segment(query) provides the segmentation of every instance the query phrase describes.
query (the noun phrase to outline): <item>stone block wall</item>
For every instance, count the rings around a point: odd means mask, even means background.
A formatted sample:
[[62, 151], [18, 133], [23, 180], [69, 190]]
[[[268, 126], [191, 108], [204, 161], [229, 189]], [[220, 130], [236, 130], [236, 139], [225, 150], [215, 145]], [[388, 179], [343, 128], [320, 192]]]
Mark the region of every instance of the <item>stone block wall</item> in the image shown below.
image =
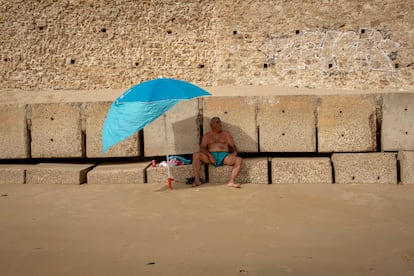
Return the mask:
[[4, 105], [0, 105], [0, 145], [1, 159], [17, 159], [21, 158], [25, 159], [30, 157], [30, 147], [28, 143], [28, 134], [26, 105], [22, 104], [6, 104]]
[[110, 149], [104, 154], [102, 152], [102, 143], [101, 134], [106, 115], [112, 103], [110, 102], [87, 102], [82, 105], [82, 120], [84, 121], [85, 145], [86, 158], [118, 157], [132, 157], [141, 155], [140, 139], [138, 133], [128, 138]]
[[156, 156], [180, 154], [190, 154], [198, 150], [200, 138], [200, 119], [199, 100], [197, 99], [187, 101], [183, 101], [179, 103], [167, 112], [165, 117], [161, 116], [153, 122], [145, 127], [143, 138], [144, 156]]
[[384, 98], [383, 109], [382, 130], [381, 134], [382, 148], [385, 151], [394, 151], [410, 149], [414, 149], [414, 97], [410, 94], [397, 94], [395, 95], [385, 95]]
[[65, 157], [85, 157], [84, 152], [82, 127], [81, 122], [81, 111], [79, 103], [49, 103], [47, 104], [35, 104], [31, 105], [31, 124], [30, 128], [31, 138], [31, 157], [36, 158]]
[[335, 183], [370, 183], [397, 184], [397, 162], [396, 153], [379, 153], [333, 153], [332, 160], [335, 172]]
[[[71, 102], [59, 101], [50, 103], [16, 104], [0, 104], [0, 111], [5, 119], [0, 125], [2, 132], [0, 143], [4, 150], [0, 151], [0, 160], [4, 163], [16, 159], [30, 163], [32, 159], [40, 159], [46, 165], [57, 159], [67, 160], [73, 158], [86, 162], [105, 162], [114, 158], [127, 158], [144, 161], [165, 158], [165, 154], [186, 155], [198, 150], [201, 134], [209, 131], [209, 119], [214, 116], [221, 117], [224, 129], [232, 133], [240, 155], [246, 158], [244, 169], [239, 178], [245, 183], [257, 182], [268, 183], [412, 183], [411, 168], [414, 161], [414, 146], [408, 138], [412, 133], [412, 112], [414, 108], [414, 93], [399, 93], [390, 95], [377, 94], [363, 95], [246, 96], [214, 96], [183, 102], [167, 112], [166, 130], [169, 135], [169, 149], [165, 149], [165, 129], [162, 121], [155, 121], [143, 129], [143, 133], [136, 134], [112, 148], [109, 155], [100, 155], [102, 124], [109, 106], [109, 102]], [[231, 167], [212, 168], [208, 175], [214, 181], [223, 182]], [[150, 168], [148, 179], [160, 181], [164, 178], [165, 171]], [[179, 182], [185, 182], [185, 178], [191, 177], [191, 166], [186, 166], [185, 173], [180, 172]], [[142, 173], [132, 166], [131, 173], [140, 175], [138, 183], [146, 182]], [[10, 170], [6, 167], [2, 172], [6, 177]], [[53, 179], [60, 177], [58, 172]]]
[[243, 0], [226, 1], [218, 0], [163, 0], [85, 1], [81, 0], [61, 1], [4, 1], [0, 6], [0, 30], [2, 34], [0, 68], [2, 75], [0, 82], [1, 89], [53, 89], [57, 90], [74, 89], [88, 90], [113, 88], [124, 89], [142, 81], [162, 76], [184, 79], [203, 86], [275, 84], [288, 87], [335, 88], [412, 91], [414, 87], [413, 58], [414, 37], [413, 30], [414, 5], [413, 1], [387, 0], [350, 1], [346, 0], [295, 0], [289, 1]]
[[87, 173], [87, 183], [90, 184], [139, 184], [146, 183], [146, 176], [145, 172], [146, 168], [151, 164], [147, 162], [134, 162], [132, 163], [107, 163], [101, 164], [95, 167]]
[[[173, 177], [175, 183], [186, 183], [188, 178], [193, 177], [192, 165], [179, 165], [181, 166], [170, 167], [170, 177]], [[159, 183], [166, 182], [169, 176], [168, 173], [168, 168], [159, 166], [153, 167], [151, 166], [146, 169], [147, 179], [148, 183]], [[200, 178], [205, 180], [206, 176], [204, 166], [200, 166]]]
[[322, 184], [331, 184], [333, 181], [331, 159], [324, 157], [318, 157], [314, 158], [272, 158], [271, 163], [271, 175], [272, 183], [277, 184], [305, 184], [311, 184], [315, 183]]
[[42, 163], [26, 167], [25, 184], [67, 184], [78, 185], [83, 184], [87, 182], [87, 175], [90, 170], [94, 167], [94, 164], [72, 164], [50, 163]]
[[401, 183], [404, 184], [414, 184], [414, 170], [413, 172], [414, 164], [414, 151], [402, 151], [398, 152], [398, 159], [400, 170], [400, 175]]
[[12, 164], [0, 164], [0, 184], [7, 184], [5, 183], [13, 184], [25, 184], [26, 182], [26, 171], [28, 167], [28, 165]]
[[316, 117], [315, 113], [316, 107], [316, 97], [310, 96], [283, 96], [279, 97], [269, 96], [259, 98], [257, 120], [258, 130], [260, 135], [259, 152], [316, 152]]
[[202, 132], [210, 131], [209, 120], [218, 115], [222, 120], [224, 129], [231, 132], [240, 153], [267, 153], [271, 155], [275, 153], [312, 153], [316, 154], [342, 152], [414, 151], [413, 137], [412, 111], [414, 107], [414, 94], [406, 93], [389, 95], [375, 94], [371, 95], [277, 96], [213, 96], [182, 102], [166, 113], [166, 126], [162, 117], [143, 128], [143, 137], [138, 133], [111, 148], [107, 154], [101, 155], [101, 130], [110, 102], [104, 102], [61, 102], [28, 104], [27, 107], [20, 104], [0, 104], [0, 111], [2, 115], [0, 144], [3, 149], [0, 153], [0, 159], [63, 158], [152, 157], [170, 155], [186, 155], [198, 150]]
[[233, 97], [208, 97], [203, 99], [203, 119], [204, 132], [211, 130], [209, 124], [211, 118], [216, 117], [220, 117], [223, 124], [223, 128], [232, 133], [233, 136], [238, 137], [237, 146], [239, 152], [258, 152], [258, 138], [256, 117], [257, 109], [257, 97], [243, 97], [239, 96]]
[[[268, 162], [267, 158], [244, 158], [241, 169], [239, 174], [236, 179], [237, 182], [242, 183], [267, 184], [269, 183], [268, 170]], [[224, 166], [216, 167], [212, 165], [209, 165], [208, 168], [209, 181], [213, 183], [228, 183], [229, 179], [232, 169], [232, 167], [228, 166]]]
[[376, 103], [374, 97], [355, 95], [327, 96], [321, 97], [321, 102], [318, 108], [318, 152], [353, 152], [376, 151], [377, 146], [376, 135], [377, 128], [376, 111]]
[[[91, 159], [126, 158], [144, 158], [166, 154], [188, 154], [197, 149], [201, 134], [209, 129], [208, 120], [213, 116], [220, 116], [224, 122], [224, 127], [232, 132], [241, 153], [273, 156], [279, 154], [315, 155], [343, 153], [366, 154], [408, 152], [399, 155], [403, 182], [412, 183], [409, 171], [414, 149], [414, 100], [413, 96], [414, 86], [414, 1], [386, 0], [351, 1], [345, 0], [294, 0], [290, 1], [246, 0], [225, 1], [215, 0], [179, 0], [69, 1], [29, 1], [4, 1], [0, 6], [0, 49], [0, 95], [8, 100], [0, 103], [0, 160], [19, 160], [65, 158]], [[183, 79], [207, 88], [252, 86], [263, 87], [269, 85], [310, 90], [347, 88], [338, 96], [323, 96], [311, 95], [294, 97], [291, 90], [283, 96], [213, 97], [197, 103], [185, 103], [167, 113], [167, 127], [170, 143], [164, 146], [161, 118], [139, 133], [110, 149], [104, 156], [101, 152], [100, 133], [105, 114], [110, 102], [93, 98], [96, 91], [120, 90], [118, 94], [133, 85], [160, 76]], [[69, 90], [86, 92], [92, 100], [62, 101], [61, 96]], [[55, 92], [48, 103], [37, 101], [37, 95], [42, 89]], [[26, 102], [18, 99], [18, 91], [29, 91], [35, 100]], [[359, 88], [359, 95], [350, 95]]]

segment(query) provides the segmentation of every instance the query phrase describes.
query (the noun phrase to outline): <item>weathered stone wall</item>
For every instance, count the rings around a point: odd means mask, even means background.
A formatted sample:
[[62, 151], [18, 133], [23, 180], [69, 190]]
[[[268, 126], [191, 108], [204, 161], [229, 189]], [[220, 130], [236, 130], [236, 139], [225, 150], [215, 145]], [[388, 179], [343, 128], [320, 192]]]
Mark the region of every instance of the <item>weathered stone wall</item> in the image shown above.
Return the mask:
[[143, 128], [143, 136], [136, 134], [112, 147], [108, 153], [102, 154], [101, 135], [104, 117], [111, 106], [106, 102], [68, 102], [60, 101], [47, 103], [9, 104], [0, 104], [0, 159], [63, 158], [153, 157], [157, 156], [190, 154], [198, 150], [201, 138], [199, 133], [209, 131], [209, 120], [214, 116], [219, 116], [223, 122], [223, 129], [230, 131], [234, 137], [239, 153], [268, 153], [270, 157], [275, 153], [294, 153], [306, 155], [310, 153], [327, 154], [335, 152], [349, 153], [390, 151], [414, 151], [414, 93], [387, 93], [385, 94], [324, 95], [284, 96], [280, 95], [266, 96], [213, 96], [182, 102], [166, 112], [166, 125], [164, 130], [164, 119], [160, 118]]
[[414, 87], [414, 2], [398, 0], [371, 0], [367, 1], [345, 0], [181, 0], [124, 0], [110, 1], [74, 0], [12, 1], [0, 0], [0, 29], [2, 36], [0, 40], [0, 89], [79, 89], [88, 90], [114, 88], [123, 89], [141, 81], [161, 76], [185, 79], [202, 86], [276, 84], [282, 86], [373, 89], [412, 91]]
[[[414, 126], [413, 122], [414, 93], [383, 93], [385, 94], [319, 95], [294, 96], [290, 95], [246, 96], [213, 96], [180, 103], [166, 113], [166, 132], [161, 125], [161, 121], [155, 121], [143, 129], [143, 135], [135, 135], [116, 145], [105, 156], [101, 152], [101, 132], [103, 118], [109, 108], [108, 102], [66, 102], [64, 98], [53, 102], [20, 104], [16, 103], [0, 104], [0, 164], [0, 179], [11, 179], [9, 183], [53, 183], [80, 184], [85, 183], [87, 173], [88, 183], [133, 183], [158, 182], [166, 179], [167, 168], [149, 168], [151, 159], [165, 160], [165, 154], [186, 155], [198, 150], [201, 131], [209, 131], [208, 122], [212, 115], [221, 117], [224, 129], [233, 134], [238, 151], [244, 158], [242, 170], [238, 181], [245, 183], [370, 183], [393, 183], [414, 184], [414, 177], [410, 174], [414, 161]], [[203, 166], [201, 175], [208, 177], [209, 181], [221, 183], [227, 180], [232, 167]], [[178, 182], [185, 182], [192, 174], [191, 166], [181, 166], [172, 172]], [[49, 164], [58, 159], [65, 162], [73, 157], [89, 163], [85, 167]], [[11, 166], [7, 159], [17, 159], [18, 163], [46, 162], [38, 166]], [[113, 157], [126, 158], [143, 162], [126, 165]], [[91, 162], [112, 162], [117, 160], [116, 164], [95, 168]]]

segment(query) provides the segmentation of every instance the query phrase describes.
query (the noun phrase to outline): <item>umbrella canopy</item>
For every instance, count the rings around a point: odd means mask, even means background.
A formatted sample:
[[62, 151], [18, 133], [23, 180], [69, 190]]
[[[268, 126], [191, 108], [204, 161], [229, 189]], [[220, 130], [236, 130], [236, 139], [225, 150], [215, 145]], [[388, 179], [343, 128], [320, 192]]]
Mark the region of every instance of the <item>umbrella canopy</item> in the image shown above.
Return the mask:
[[102, 152], [105, 153], [109, 148], [131, 136], [162, 115], [182, 100], [187, 100], [202, 96], [208, 96], [212, 94], [195, 85], [185, 81], [168, 78], [159, 78], [153, 80], [147, 81], [134, 86], [125, 92], [113, 102], [108, 112], [103, 126], [102, 135]]

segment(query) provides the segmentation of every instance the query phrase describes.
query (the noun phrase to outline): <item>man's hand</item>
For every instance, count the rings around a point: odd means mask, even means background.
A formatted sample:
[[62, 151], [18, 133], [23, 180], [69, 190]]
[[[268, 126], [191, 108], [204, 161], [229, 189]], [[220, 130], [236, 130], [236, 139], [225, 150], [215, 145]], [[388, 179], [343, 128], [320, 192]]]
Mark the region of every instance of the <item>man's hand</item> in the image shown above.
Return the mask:
[[208, 153], [209, 162], [212, 164], [216, 164], [216, 161], [211, 153]]

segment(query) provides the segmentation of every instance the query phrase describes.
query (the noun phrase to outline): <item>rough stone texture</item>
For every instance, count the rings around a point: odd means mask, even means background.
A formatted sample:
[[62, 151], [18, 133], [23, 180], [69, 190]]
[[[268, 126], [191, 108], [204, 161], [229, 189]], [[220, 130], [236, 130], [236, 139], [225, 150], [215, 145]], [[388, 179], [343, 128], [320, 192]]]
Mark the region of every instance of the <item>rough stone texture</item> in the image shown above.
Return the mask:
[[[168, 175], [168, 167], [163, 167], [158, 166], [156, 167], [148, 167], [146, 171], [147, 175], [147, 183], [167, 183]], [[192, 165], [179, 165], [181, 166], [170, 167], [170, 175], [174, 178], [174, 182], [182, 183], [186, 183], [186, 179], [194, 176], [193, 172]], [[204, 166], [201, 166], [200, 171], [200, 178], [206, 179], [205, 174]]]
[[15, 164], [17, 165], [11, 164], [0, 164], [0, 184], [9, 184], [7, 183], [16, 184], [24, 184], [25, 182], [25, 173], [26, 169], [31, 165], [25, 165]]
[[138, 133], [132, 136], [112, 147], [104, 154], [102, 154], [102, 130], [105, 119], [112, 102], [88, 102], [84, 103], [83, 114], [85, 121], [86, 150], [86, 157], [90, 158], [105, 157], [135, 157], [140, 156], [140, 143]]
[[335, 153], [332, 155], [332, 159], [335, 175], [335, 183], [345, 183], [374, 184], [378, 183], [389, 184], [397, 184], [397, 164], [396, 153], [381, 153]]
[[[367, 1], [363, 2], [340, 0], [339, 1], [323, 0], [318, 2], [307, 0], [297, 0], [286, 2], [237, 0], [239, 1], [216, 1], [220, 38], [217, 42], [216, 84], [226, 85], [278, 83], [282, 85], [305, 87], [316, 87], [381, 88], [385, 87], [399, 89], [398, 82], [403, 88], [413, 87], [413, 80], [409, 80], [413, 76], [412, 66], [408, 66], [413, 60], [414, 39], [412, 32], [413, 3], [409, 1]], [[404, 24], [402, 20], [407, 20]]]
[[257, 119], [259, 128], [259, 148], [260, 152], [316, 152], [316, 126], [315, 113], [316, 109], [313, 96], [267, 96], [259, 98]]
[[82, 136], [80, 104], [78, 103], [49, 103], [45, 104], [35, 104], [31, 105], [32, 116], [31, 119], [31, 154], [33, 158], [53, 158], [76, 157], [84, 157], [84, 153]]
[[371, 151], [376, 151], [376, 107], [374, 98], [362, 95], [345, 95], [335, 96], [332, 95], [328, 96], [322, 96], [320, 105], [318, 109], [318, 152], [348, 152]]
[[382, 150], [387, 151], [395, 151], [414, 150], [414, 94], [390, 94], [383, 96], [383, 115], [381, 131], [381, 142]]
[[147, 162], [140, 162], [138, 163], [102, 164], [97, 166], [87, 173], [87, 183], [90, 184], [140, 184], [146, 182], [146, 177], [145, 172], [146, 168], [151, 164]]
[[176, 76], [203, 85], [247, 85], [278, 84], [282, 86], [317, 87], [380, 88], [414, 90], [413, 68], [413, 1], [389, 0], [364, 1], [334, 0], [250, 1], [243, 0], [225, 1], [191, 0], [185, 1], [170, 0], [126, 1], [72, 1], [3, 1], [0, 7], [1, 55], [0, 69], [2, 76], [0, 87], [7, 89], [30, 89], [34, 88], [77, 89], [126, 88], [141, 81], [161, 76]]
[[26, 106], [18, 104], [2, 104], [0, 107], [0, 159], [12, 159], [29, 158], [29, 146], [27, 126], [26, 117]]
[[[242, 167], [236, 179], [236, 182], [241, 183], [264, 184], [269, 184], [268, 173], [268, 163], [267, 158], [244, 158], [243, 161]], [[209, 183], [226, 183], [229, 181], [233, 166], [224, 166], [216, 167], [213, 165], [208, 165]]]
[[272, 158], [271, 163], [272, 184], [310, 184], [314, 183], [319, 184], [330, 184], [333, 182], [332, 177], [332, 166], [329, 158], [322, 157], [318, 158]]
[[86, 183], [87, 179], [87, 172], [93, 168], [94, 164], [75, 164], [53, 163], [39, 163], [41, 164], [34, 165], [27, 168], [26, 173], [26, 184], [73, 184], [77, 185], [81, 184]]
[[203, 98], [203, 132], [205, 133], [211, 130], [210, 125], [210, 119], [213, 117], [220, 117], [222, 122], [223, 129], [229, 131], [232, 135], [239, 152], [258, 152], [257, 124], [256, 121], [257, 97], [237, 97], [226, 96], [222, 97], [209, 97]]
[[398, 157], [400, 168], [400, 176], [401, 184], [414, 184], [414, 151], [402, 151], [398, 152]]
[[[200, 134], [199, 123], [199, 104], [198, 99], [192, 99], [194, 100], [182, 101], [168, 111], [166, 113], [166, 131], [165, 133], [164, 120], [164, 116], [160, 117], [145, 127], [143, 131], [144, 135], [144, 156], [163, 156], [167, 154], [172, 155], [190, 154], [199, 149]], [[165, 134], [167, 134], [167, 140], [168, 142], [166, 150], [166, 141]]]

